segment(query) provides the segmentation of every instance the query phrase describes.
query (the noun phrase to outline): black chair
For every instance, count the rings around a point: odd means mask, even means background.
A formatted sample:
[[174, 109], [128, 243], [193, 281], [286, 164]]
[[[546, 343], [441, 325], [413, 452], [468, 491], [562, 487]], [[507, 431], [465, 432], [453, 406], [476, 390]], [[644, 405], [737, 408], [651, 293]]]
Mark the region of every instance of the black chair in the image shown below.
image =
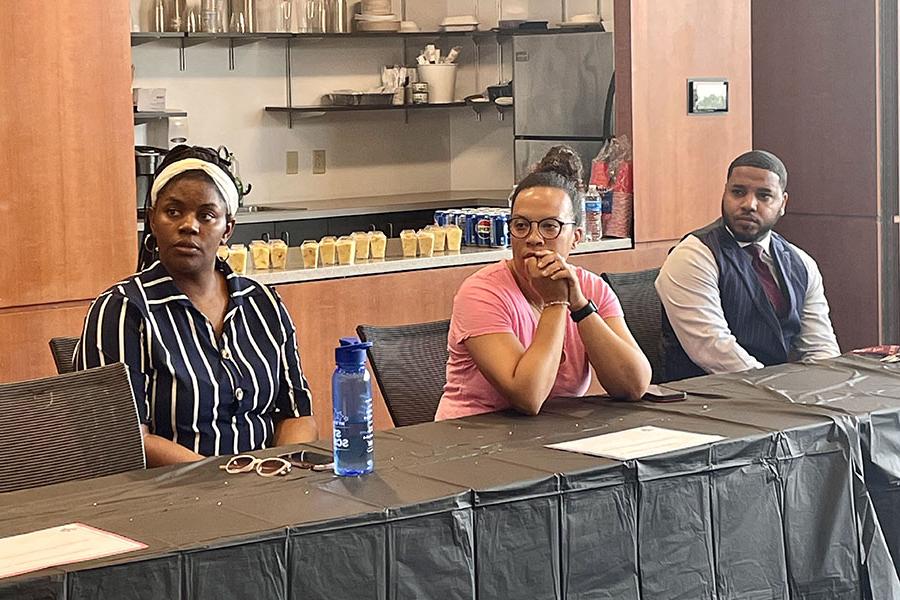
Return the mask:
[[70, 373], [74, 371], [73, 360], [77, 343], [80, 339], [76, 337], [55, 337], [50, 340], [49, 343], [58, 374]]
[[99, 477], [136, 469], [143, 469], [145, 465], [142, 434], [125, 365], [118, 363], [108, 366], [36, 380], [0, 384], [0, 493], [80, 479]]
[[360, 325], [356, 330], [361, 340], [374, 343], [368, 355], [375, 377], [395, 426], [400, 427], [433, 421], [446, 381], [446, 365], [448, 358], [447, 340], [449, 329], [449, 320], [435, 322], [387, 327]]
[[604, 273], [600, 276], [608, 283], [618, 298], [623, 308], [625, 321], [636, 341], [648, 359], [652, 368], [652, 383], [660, 383], [666, 381], [665, 362], [662, 335], [662, 307], [654, 283], [659, 273], [659, 267], [647, 270], [625, 273]]

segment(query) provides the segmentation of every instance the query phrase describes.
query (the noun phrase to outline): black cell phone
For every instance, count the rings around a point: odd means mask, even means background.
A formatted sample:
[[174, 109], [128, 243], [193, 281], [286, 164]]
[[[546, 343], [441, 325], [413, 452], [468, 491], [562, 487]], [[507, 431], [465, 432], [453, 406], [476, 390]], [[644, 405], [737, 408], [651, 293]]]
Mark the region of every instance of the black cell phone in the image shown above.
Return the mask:
[[655, 384], [651, 384], [648, 388], [647, 392], [643, 395], [642, 399], [646, 401], [662, 403], [683, 401], [687, 398], [687, 394], [683, 391], [665, 388]]

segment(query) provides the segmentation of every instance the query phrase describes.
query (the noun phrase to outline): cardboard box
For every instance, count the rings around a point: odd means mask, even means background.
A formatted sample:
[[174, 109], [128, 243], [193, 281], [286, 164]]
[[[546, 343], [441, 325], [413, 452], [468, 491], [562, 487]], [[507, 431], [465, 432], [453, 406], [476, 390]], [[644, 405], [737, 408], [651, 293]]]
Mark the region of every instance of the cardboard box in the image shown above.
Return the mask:
[[132, 92], [134, 109], [138, 112], [158, 112], [166, 110], [166, 88], [133, 88]]

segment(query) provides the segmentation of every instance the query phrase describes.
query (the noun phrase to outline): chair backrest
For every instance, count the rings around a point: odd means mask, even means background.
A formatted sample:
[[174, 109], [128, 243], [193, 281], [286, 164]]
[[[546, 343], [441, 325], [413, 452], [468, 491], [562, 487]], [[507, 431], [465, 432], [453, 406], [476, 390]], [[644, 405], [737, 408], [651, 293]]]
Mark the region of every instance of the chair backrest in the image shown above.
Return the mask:
[[398, 427], [433, 421], [446, 381], [446, 365], [448, 358], [447, 340], [449, 329], [449, 320], [435, 322], [387, 327], [361, 325], [356, 328], [361, 340], [374, 343], [367, 353], [378, 384], [394, 423]]
[[79, 340], [77, 337], [54, 337], [49, 342], [50, 347], [58, 374], [70, 373], [74, 371], [73, 362], [76, 346]]
[[74, 480], [104, 476], [141, 468], [145, 466], [142, 435], [131, 388], [125, 366], [121, 362], [108, 366], [36, 380], [0, 384], [0, 493]]
[[654, 283], [659, 273], [659, 267], [647, 270], [625, 273], [604, 273], [600, 276], [608, 283], [618, 298], [622, 306], [626, 323], [636, 341], [648, 359], [652, 368], [652, 383], [660, 383], [665, 381], [665, 360], [662, 337], [662, 307]]

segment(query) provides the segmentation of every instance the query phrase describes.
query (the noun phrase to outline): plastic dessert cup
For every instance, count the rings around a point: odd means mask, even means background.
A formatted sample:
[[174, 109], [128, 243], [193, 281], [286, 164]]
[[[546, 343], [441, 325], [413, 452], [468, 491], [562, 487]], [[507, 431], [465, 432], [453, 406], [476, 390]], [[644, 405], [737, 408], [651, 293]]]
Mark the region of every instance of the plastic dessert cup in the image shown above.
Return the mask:
[[301, 245], [301, 253], [302, 255], [304, 268], [308, 269], [317, 267], [318, 263], [319, 247], [319, 243], [313, 240], [306, 240]]
[[347, 236], [343, 236], [337, 240], [335, 245], [338, 258], [338, 263], [341, 265], [351, 265], [355, 263], [356, 244], [355, 240]]
[[418, 242], [416, 232], [412, 230], [402, 230], [400, 235], [403, 257], [417, 257], [417, 250]]

